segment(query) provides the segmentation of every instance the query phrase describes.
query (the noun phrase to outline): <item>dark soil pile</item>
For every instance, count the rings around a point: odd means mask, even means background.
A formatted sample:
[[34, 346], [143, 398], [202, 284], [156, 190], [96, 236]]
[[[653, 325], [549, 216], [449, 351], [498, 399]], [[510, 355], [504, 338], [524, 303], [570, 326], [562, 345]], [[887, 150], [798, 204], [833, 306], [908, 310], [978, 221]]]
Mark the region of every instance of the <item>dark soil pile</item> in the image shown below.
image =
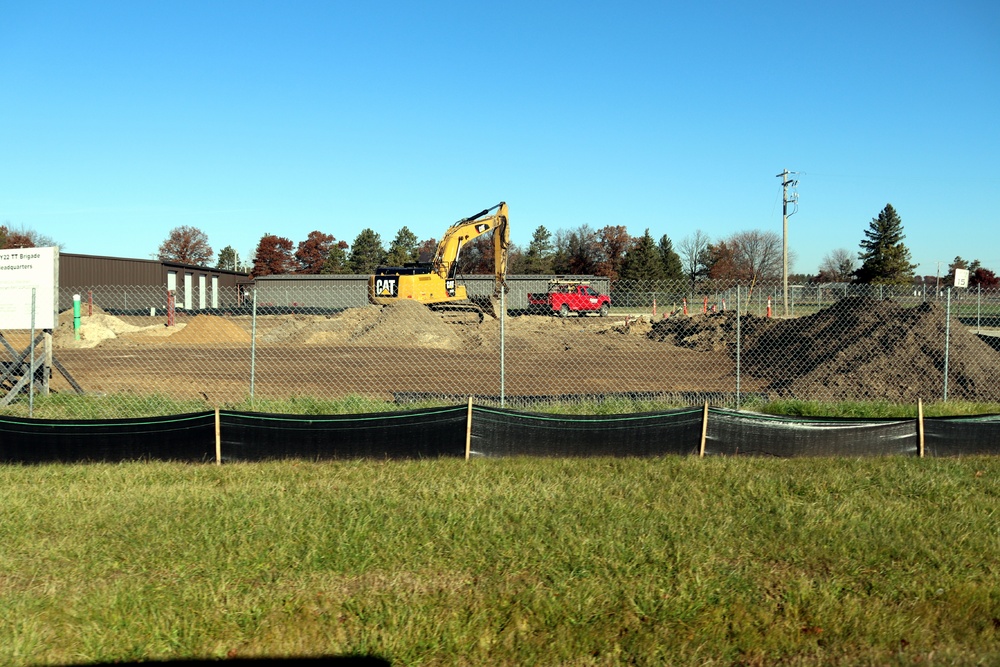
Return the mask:
[[676, 346], [695, 350], [712, 351], [731, 351], [734, 357], [736, 353], [737, 331], [737, 324], [739, 324], [739, 336], [743, 341], [776, 323], [774, 320], [761, 318], [748, 314], [738, 317], [736, 311], [727, 311], [718, 313], [696, 314], [686, 317], [673, 317], [656, 321], [647, 335], [650, 339], [660, 342], [666, 342]]
[[[849, 297], [810, 316], [787, 320], [767, 320], [744, 314], [740, 319], [742, 373], [765, 382], [767, 390], [778, 396], [830, 400], [880, 400], [896, 402], [914, 402], [919, 398], [930, 401], [943, 398], [947, 324], [944, 308], [928, 302], [915, 307], [903, 307], [895, 302], [864, 297]], [[1000, 354], [953, 318], [948, 335], [948, 398], [975, 401], [1000, 401]], [[656, 324], [650, 338], [694, 349], [728, 350], [733, 357], [736, 353], [736, 313], [721, 314], [665, 320]]]

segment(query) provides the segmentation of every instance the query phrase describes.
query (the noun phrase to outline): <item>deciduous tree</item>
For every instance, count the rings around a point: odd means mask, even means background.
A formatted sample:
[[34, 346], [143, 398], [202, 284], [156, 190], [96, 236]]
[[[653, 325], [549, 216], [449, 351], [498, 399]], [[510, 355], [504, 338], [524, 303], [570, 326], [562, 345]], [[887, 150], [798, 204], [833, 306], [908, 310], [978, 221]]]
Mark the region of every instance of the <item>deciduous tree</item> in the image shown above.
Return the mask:
[[201, 230], [192, 226], [181, 226], [173, 229], [165, 240], [160, 246], [158, 252], [158, 258], [162, 261], [169, 261], [200, 266], [207, 265], [213, 257], [214, 252], [209, 244], [207, 235]]
[[598, 231], [596, 242], [596, 264], [594, 272], [598, 275], [602, 275], [614, 280], [619, 277], [626, 251], [634, 244], [634, 240], [629, 235], [625, 226], [619, 225], [609, 225]]
[[708, 274], [708, 268], [705, 263], [710, 237], [699, 229], [682, 240], [679, 246], [679, 251], [685, 275], [691, 284], [692, 290], [697, 279]]
[[872, 219], [860, 245], [859, 259], [862, 263], [855, 273], [857, 280], [862, 283], [879, 284], [910, 284], [916, 265], [910, 263], [910, 251], [903, 243], [904, 235], [901, 219], [891, 204], [887, 204], [877, 217]]
[[575, 230], [559, 230], [556, 234], [556, 250], [553, 260], [553, 271], [559, 274], [592, 275], [596, 273], [598, 261], [597, 244], [597, 234], [588, 224], [584, 223]]
[[269, 275], [278, 275], [291, 273], [296, 266], [292, 254], [293, 242], [289, 239], [266, 233], [259, 241], [255, 254], [252, 275], [258, 277]]
[[980, 266], [971, 273], [969, 283], [970, 287], [995, 288], [1000, 286], [1000, 280], [993, 271]]
[[816, 278], [817, 282], [826, 283], [833, 282], [837, 283], [848, 282], [852, 279], [857, 265], [854, 255], [848, 250], [843, 248], [831, 250], [823, 259], [819, 268], [819, 273]]
[[307, 239], [299, 243], [295, 253], [296, 273], [303, 274], [317, 274], [321, 273], [330, 251], [336, 240], [333, 235], [327, 234], [317, 230], [309, 233]]
[[438, 243], [435, 239], [431, 238], [420, 242], [417, 247], [417, 262], [428, 263], [432, 261], [435, 255]]
[[0, 226], [0, 249], [26, 248], [33, 247], [48, 247], [55, 246], [60, 244], [51, 238], [32, 229], [23, 226], [17, 227], [12, 227], [9, 222]]

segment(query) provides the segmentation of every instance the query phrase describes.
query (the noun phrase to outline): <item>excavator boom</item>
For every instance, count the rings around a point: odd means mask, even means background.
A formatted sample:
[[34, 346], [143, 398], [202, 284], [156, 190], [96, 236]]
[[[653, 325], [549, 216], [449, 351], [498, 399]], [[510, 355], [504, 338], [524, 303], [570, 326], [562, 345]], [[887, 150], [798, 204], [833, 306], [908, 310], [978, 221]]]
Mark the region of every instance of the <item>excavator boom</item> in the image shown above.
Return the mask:
[[452, 309], [467, 306], [478, 308], [469, 298], [465, 287], [456, 285], [456, 275], [459, 257], [463, 247], [480, 236], [492, 232], [495, 272], [492, 310], [494, 315], [498, 315], [497, 301], [501, 293], [506, 291], [506, 275], [510, 241], [508, 210], [505, 202], [458, 221], [448, 228], [437, 246], [434, 257], [429, 264], [414, 264], [401, 267], [379, 267], [369, 281], [369, 297], [374, 304], [387, 305], [402, 299], [413, 299], [429, 306], [443, 308], [447, 305]]

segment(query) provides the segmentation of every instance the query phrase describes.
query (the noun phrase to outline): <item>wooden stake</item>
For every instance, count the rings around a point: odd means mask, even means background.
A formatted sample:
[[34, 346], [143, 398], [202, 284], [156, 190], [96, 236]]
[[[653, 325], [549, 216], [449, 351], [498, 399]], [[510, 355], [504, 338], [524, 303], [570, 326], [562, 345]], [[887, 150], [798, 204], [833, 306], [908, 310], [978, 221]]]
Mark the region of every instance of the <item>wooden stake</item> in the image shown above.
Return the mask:
[[707, 434], [709, 404], [707, 400], [704, 405], [703, 414], [703, 418], [701, 435], [699, 453], [699, 457], [704, 457], [706, 444]]
[[918, 399], [918, 435], [919, 457], [923, 458], [925, 455], [924, 421], [922, 399]]
[[221, 439], [220, 416], [219, 408], [215, 408], [215, 437], [216, 459], [217, 465], [221, 465]]
[[467, 418], [467, 426], [465, 446], [465, 460], [469, 461], [471, 453], [471, 440], [472, 418], [473, 401], [471, 395], [468, 399]]

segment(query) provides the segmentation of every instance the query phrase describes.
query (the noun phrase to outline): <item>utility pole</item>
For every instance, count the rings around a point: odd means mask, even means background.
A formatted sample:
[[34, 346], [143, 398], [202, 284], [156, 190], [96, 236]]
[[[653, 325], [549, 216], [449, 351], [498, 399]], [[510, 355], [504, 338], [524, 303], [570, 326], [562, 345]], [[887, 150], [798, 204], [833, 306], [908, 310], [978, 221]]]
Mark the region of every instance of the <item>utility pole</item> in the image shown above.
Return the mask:
[[[787, 318], [789, 313], [788, 300], [788, 218], [797, 211], [798, 194], [793, 191], [789, 197], [789, 187], [793, 188], [798, 184], [798, 180], [790, 180], [789, 175], [798, 173], [784, 169], [782, 173], [777, 174], [776, 177], [782, 178], [783, 222], [782, 270], [783, 282], [783, 316]], [[793, 211], [789, 215], [788, 208], [789, 202], [794, 205]]]

